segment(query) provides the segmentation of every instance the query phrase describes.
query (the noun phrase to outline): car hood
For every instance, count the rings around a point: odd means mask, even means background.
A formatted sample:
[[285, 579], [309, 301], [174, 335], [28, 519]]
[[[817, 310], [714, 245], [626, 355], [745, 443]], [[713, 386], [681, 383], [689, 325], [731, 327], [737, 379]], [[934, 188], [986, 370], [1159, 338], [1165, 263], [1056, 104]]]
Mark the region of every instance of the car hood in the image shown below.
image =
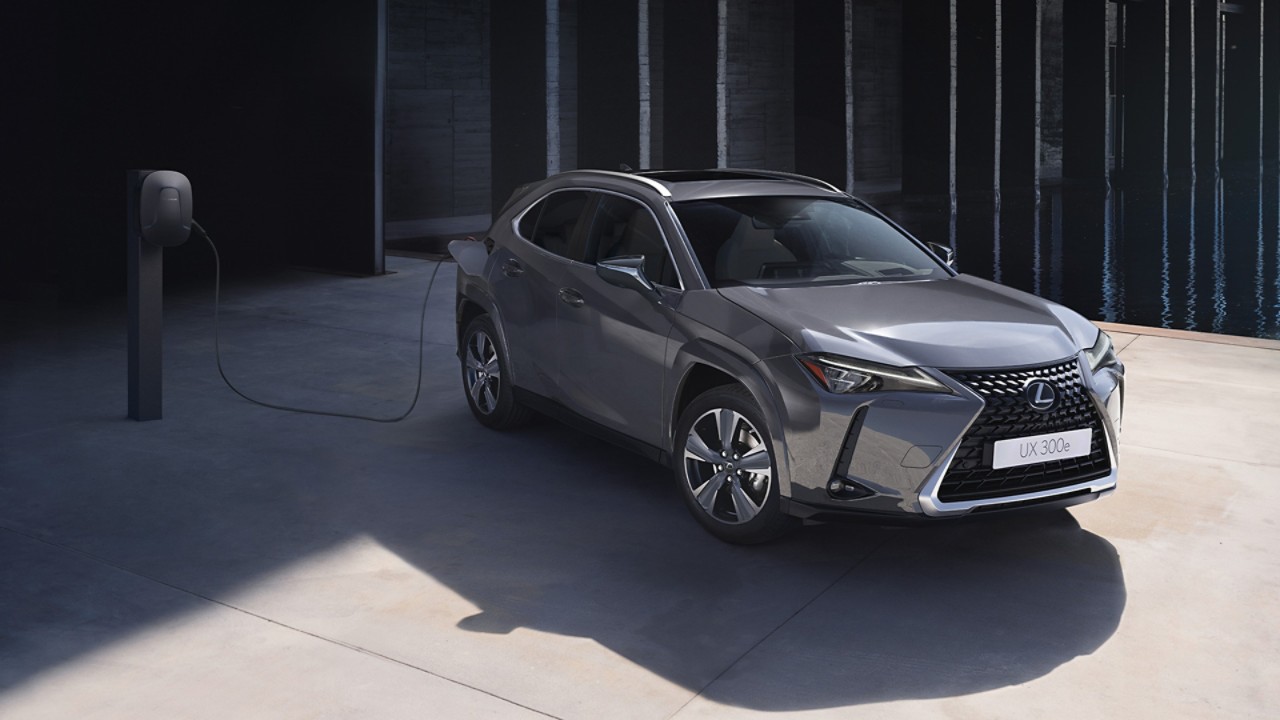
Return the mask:
[[1071, 356], [1094, 343], [1098, 328], [1075, 312], [1035, 296], [974, 277], [962, 275], [948, 279], [801, 287], [732, 286], [718, 289], [722, 296], [777, 328], [805, 352], [823, 352], [900, 366], [923, 366], [954, 369], [1012, 367], [1045, 363]]

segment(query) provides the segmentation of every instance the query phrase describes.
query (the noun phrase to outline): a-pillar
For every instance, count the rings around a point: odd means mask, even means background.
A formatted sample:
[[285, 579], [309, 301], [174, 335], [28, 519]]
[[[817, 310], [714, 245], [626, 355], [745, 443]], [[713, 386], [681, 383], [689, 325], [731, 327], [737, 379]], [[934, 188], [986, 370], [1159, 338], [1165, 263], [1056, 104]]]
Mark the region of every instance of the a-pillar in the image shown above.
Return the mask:
[[637, 0], [591, 0], [578, 3], [578, 167], [617, 170], [621, 164], [640, 168], [640, 109], [638, 40], [639, 14]]
[[547, 119], [547, 0], [491, 0], [490, 11], [491, 51], [491, 166], [493, 211], [497, 212], [517, 186], [546, 177], [548, 152]]
[[1260, 65], [1262, 0], [1248, 0], [1224, 5], [1223, 98], [1223, 140], [1222, 153], [1224, 170], [1257, 173], [1259, 164], [1261, 133], [1261, 107], [1264, 97]]
[[1118, 79], [1123, 93], [1122, 168], [1126, 181], [1163, 181], [1166, 172], [1167, 108], [1166, 40], [1169, 0], [1152, 0], [1148, 2], [1128, 2], [1119, 4], [1123, 20], [1120, 30], [1123, 44], [1121, 73]]
[[1030, 190], [1037, 183], [1040, 169], [1040, 139], [1039, 122], [1040, 100], [1040, 50], [1041, 0], [1001, 0], [1002, 49], [1000, 53], [1001, 93], [1000, 184], [1003, 189]]
[[903, 0], [902, 80], [904, 91], [902, 101], [902, 192], [908, 196], [946, 196], [950, 191], [953, 138], [951, 125], [954, 99], [951, 77], [951, 9], [953, 0]]
[[796, 40], [794, 44], [794, 79], [795, 165], [797, 172], [822, 179], [838, 186], [845, 186], [848, 173], [848, 139], [846, 113], [845, 0], [811, 0], [794, 4], [794, 24]]
[[1082, 2], [1076, 0], [1063, 3], [1063, 175], [1066, 180], [1100, 183], [1105, 180], [1109, 171], [1107, 136], [1109, 129], [1107, 123], [1110, 92], [1108, 85], [1108, 71], [1107, 4], [1102, 2]]
[[995, 190], [997, 174], [998, 124], [1002, 99], [998, 91], [997, 41], [999, 29], [996, 19], [1001, 0], [956, 0], [956, 114], [955, 153], [957, 194], [962, 195], [989, 194]]

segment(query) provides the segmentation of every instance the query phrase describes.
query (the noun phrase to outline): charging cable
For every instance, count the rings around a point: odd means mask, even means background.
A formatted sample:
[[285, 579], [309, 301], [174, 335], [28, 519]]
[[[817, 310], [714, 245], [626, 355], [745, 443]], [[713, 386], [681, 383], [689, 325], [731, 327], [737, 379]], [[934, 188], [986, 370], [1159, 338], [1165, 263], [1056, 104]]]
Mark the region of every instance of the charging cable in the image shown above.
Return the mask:
[[225, 384], [236, 394], [253, 404], [277, 410], [299, 413], [362, 420], [383, 423], [393, 423], [401, 421], [408, 417], [415, 408], [420, 396], [422, 383], [425, 336], [425, 320], [428, 301], [438, 272], [443, 260], [438, 260], [430, 276], [423, 301], [419, 321], [418, 366], [417, 379], [413, 398], [408, 408], [400, 415], [388, 418], [383, 418], [350, 413], [318, 410], [281, 405], [261, 401], [251, 397], [236, 387], [230, 380], [223, 369], [220, 350], [219, 323], [221, 272], [220, 256], [210, 236], [199, 223], [192, 220], [192, 227], [208, 244], [213, 253], [215, 262], [214, 325], [215, 355], [218, 371]]

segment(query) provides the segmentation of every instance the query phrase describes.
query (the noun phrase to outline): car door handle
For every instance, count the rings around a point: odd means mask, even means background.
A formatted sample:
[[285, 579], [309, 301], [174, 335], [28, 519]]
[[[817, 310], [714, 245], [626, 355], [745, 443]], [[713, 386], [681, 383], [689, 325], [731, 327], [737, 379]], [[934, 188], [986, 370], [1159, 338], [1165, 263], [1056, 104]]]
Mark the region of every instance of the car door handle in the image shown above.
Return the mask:
[[524, 274], [524, 269], [520, 263], [513, 259], [508, 259], [502, 264], [501, 269], [504, 274], [509, 277], [518, 277]]
[[582, 307], [585, 303], [585, 299], [578, 291], [571, 288], [561, 288], [559, 291], [559, 296], [562, 301], [573, 307]]

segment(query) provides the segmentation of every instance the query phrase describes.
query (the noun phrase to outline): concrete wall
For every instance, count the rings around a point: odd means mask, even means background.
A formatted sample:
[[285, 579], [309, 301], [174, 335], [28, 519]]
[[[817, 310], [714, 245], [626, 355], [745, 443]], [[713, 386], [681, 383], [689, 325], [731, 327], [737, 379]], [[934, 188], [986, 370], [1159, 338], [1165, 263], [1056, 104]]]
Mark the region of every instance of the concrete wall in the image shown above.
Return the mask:
[[[1118, 181], [1122, 169], [1134, 179], [1184, 168], [1194, 113], [1198, 135], [1213, 131], [1213, 116], [1204, 96], [1217, 6], [1204, 0], [1194, 4], [1207, 20], [1194, 41], [1199, 72], [1196, 107], [1190, 106], [1191, 6], [1172, 0], [1130, 7], [1123, 33], [1113, 3], [1036, 0], [1032, 6], [1005, 0], [613, 0], [589, 6], [589, 45], [582, 49], [582, 0], [541, 0], [536, 15], [556, 18], [553, 33], [534, 23], [520, 28], [539, 52], [510, 57], [511, 48], [492, 45], [494, 0], [389, 0], [391, 48], [388, 93], [387, 218], [403, 232], [482, 227], [492, 205], [537, 171], [533, 164], [509, 178], [494, 180], [495, 148], [507, 141], [494, 135], [491, 68], [497, 60], [555, 70], [552, 90], [524, 89], [543, 114], [554, 101], [553, 133], [525, 139], [546, 144], [546, 169], [570, 170], [584, 165], [614, 168], [619, 161], [642, 167], [733, 165], [808, 172], [873, 191], [903, 186], [909, 194], [937, 197], [953, 186], [960, 192], [1017, 191], [1034, 180]], [[1258, 126], [1256, 110], [1238, 108], [1258, 82], [1254, 76], [1225, 83], [1233, 139], [1221, 151], [1239, 162], [1257, 142], [1257, 131], [1241, 134], [1235, 125]], [[1277, 152], [1277, 101], [1264, 93], [1262, 145], [1272, 163]], [[1233, 39], [1254, 31], [1260, 0], [1232, 5], [1246, 14], [1225, 20]], [[1113, 116], [1105, 88], [1116, 81], [1130, 112]], [[1123, 159], [1108, 158], [1120, 121], [1129, 123]], [[601, 46], [601, 31], [611, 26], [627, 36]], [[1162, 46], [1168, 12], [1170, 70], [1164, 71]], [[1266, 30], [1275, 36], [1277, 8], [1270, 8]], [[996, 17], [1004, 19], [1002, 43], [993, 38]], [[1230, 73], [1245, 67], [1236, 49]], [[632, 36], [644, 29], [647, 17], [647, 45]], [[1118, 43], [1130, 46], [1118, 54], [1107, 48]], [[1039, 20], [1038, 42], [1027, 37]], [[626, 53], [613, 59], [602, 48]], [[959, 63], [951, 67], [951, 42]]]
[[901, 177], [902, 167], [901, 146], [902, 116], [902, 4], [896, 0], [856, 0], [852, 5], [851, 32], [851, 51], [853, 75], [852, 91], [854, 106], [854, 150], [853, 154], [855, 190], [859, 183], [893, 180]]
[[726, 91], [727, 166], [790, 171], [794, 169], [794, 124], [792, 3], [764, 0], [745, 0], [728, 6], [727, 22]]
[[1067, 0], [1042, 0], [1041, 67], [1041, 99], [1040, 116], [1041, 138], [1041, 176], [1048, 178], [1056, 178], [1062, 176], [1063, 132], [1063, 80], [1064, 76], [1063, 53], [1063, 3]]
[[389, 224], [424, 218], [440, 218], [488, 214], [490, 201], [490, 133], [489, 2], [461, 0], [423, 2], [414, 0], [388, 0], [387, 110], [385, 143], [386, 217]]

